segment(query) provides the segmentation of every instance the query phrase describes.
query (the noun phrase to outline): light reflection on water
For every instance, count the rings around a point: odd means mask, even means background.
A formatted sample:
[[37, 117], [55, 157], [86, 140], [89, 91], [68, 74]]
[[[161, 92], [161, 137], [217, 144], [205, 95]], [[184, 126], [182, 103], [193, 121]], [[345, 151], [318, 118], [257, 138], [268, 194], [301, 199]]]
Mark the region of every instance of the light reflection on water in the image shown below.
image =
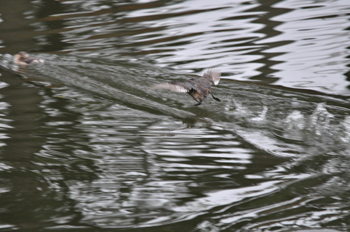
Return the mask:
[[[346, 161], [349, 140], [347, 123], [348, 101], [325, 96], [318, 96], [244, 84], [224, 82], [214, 91], [220, 96], [226, 94], [221, 103], [209, 100], [200, 107], [190, 107], [192, 99], [177, 94], [156, 92], [141, 85], [133, 85], [139, 77], [152, 83], [163, 77], [168, 78], [173, 73], [155, 68], [144, 67], [135, 63], [129, 63], [129, 73], [124, 66], [112, 65], [116, 62], [83, 58], [67, 64], [71, 57], [57, 56], [45, 56], [47, 64], [31, 68], [27, 73], [29, 82], [34, 74], [38, 78], [49, 80], [57, 78], [75, 88], [63, 87], [40, 90], [40, 107], [45, 113], [40, 127], [33, 133], [43, 140], [41, 147], [34, 155], [33, 164], [39, 167], [49, 192], [60, 195], [59, 199], [68, 198], [76, 203], [62, 208], [51, 226], [65, 226], [78, 218], [81, 225], [93, 225], [99, 227], [125, 228], [163, 226], [190, 221], [200, 217], [211, 222], [210, 226], [219, 229], [241, 228], [248, 231], [252, 228], [272, 228], [281, 223], [296, 228], [322, 226], [316, 216], [319, 211], [329, 219], [329, 224], [347, 215], [346, 211], [329, 212], [328, 208], [338, 203], [328, 203], [330, 186], [334, 187], [332, 179], [337, 177], [347, 184], [346, 178], [337, 174], [347, 166], [338, 166]], [[294, 207], [316, 215], [298, 222], [305, 215], [293, 211]], [[336, 194], [346, 194], [347, 189], [340, 185]], [[118, 73], [122, 73], [125, 81], [117, 83]], [[318, 210], [313, 211], [313, 204], [319, 204]], [[136, 95], [145, 96], [141, 103]], [[133, 97], [118, 97], [130, 93]], [[335, 153], [342, 157], [333, 158]], [[264, 223], [260, 223], [261, 218], [265, 218]], [[158, 110], [164, 107], [171, 110]], [[99, 76], [102, 72], [107, 76]], [[107, 82], [109, 89], [105, 91]]]
[[194, 1], [147, 2], [123, 3], [84, 1], [64, 1], [59, 3], [50, 1], [25, 14], [40, 19], [31, 25], [34, 29], [39, 50], [50, 51], [56, 46], [53, 51], [103, 58], [118, 59], [126, 55], [136, 59], [146, 60], [158, 66], [184, 70], [198, 74], [211, 67], [219, 67], [225, 75], [224, 79], [245, 80], [255, 80], [294, 88], [311, 89], [332, 94], [349, 95], [346, 78], [349, 61], [349, 33], [348, 7], [347, 0], [325, 1], [321, 3], [310, 1], [229, 1], [225, 0], [215, 1], [206, 1], [196, 0]]
[[326, 1], [319, 4], [315, 3], [313, 4], [295, 1], [283, 1], [275, 5], [275, 7], [293, 9], [293, 11], [274, 17], [272, 20], [284, 23], [274, 28], [282, 33], [278, 35], [258, 42], [258, 44], [274, 43], [276, 41], [293, 41], [286, 45], [270, 48], [263, 51], [266, 53], [284, 53], [273, 58], [272, 60], [282, 62], [271, 67], [277, 71], [272, 75], [276, 77], [283, 76], [276, 84], [284, 86], [292, 86], [296, 88], [310, 88], [318, 90], [322, 92], [348, 95], [347, 82], [343, 75], [348, 71], [348, 67], [349, 61], [347, 57], [349, 56], [348, 41], [349, 33], [348, 29], [350, 25], [348, 17], [344, 17], [347, 9], [349, 9], [347, 2], [343, 0], [334, 2]]
[[[331, 228], [346, 231], [349, 227], [349, 141], [350, 137], [348, 92], [346, 79], [349, 53], [348, 46], [349, 28], [347, 0], [315, 2], [311, 1], [192, 1], [141, 1], [137, 2], [85, 1], [55, 1], [33, 2], [33, 6], [21, 5], [26, 19], [13, 15], [14, 20], [7, 20], [14, 3], [0, 4], [2, 20], [0, 29], [14, 28], [13, 22], [21, 22], [19, 31], [25, 35], [15, 37], [12, 29], [3, 31], [2, 53], [15, 53], [20, 48], [40, 51], [37, 56], [46, 60], [45, 64], [27, 68], [13, 66], [11, 54], [2, 54], [0, 58], [1, 69], [0, 130], [0, 224], [2, 229], [72, 229], [121, 228], [133, 231], [212, 231], [277, 231]], [[223, 79], [214, 91], [223, 101], [218, 103], [209, 98], [199, 107], [193, 107], [189, 96], [149, 90], [150, 85], [170, 80], [194, 78], [189, 73], [201, 74], [209, 67], [218, 67], [223, 73]], [[233, 80], [256, 81], [280, 85], [291, 88], [276, 88]], [[325, 95], [299, 89], [318, 90]], [[23, 41], [13, 47], [12, 40]]]

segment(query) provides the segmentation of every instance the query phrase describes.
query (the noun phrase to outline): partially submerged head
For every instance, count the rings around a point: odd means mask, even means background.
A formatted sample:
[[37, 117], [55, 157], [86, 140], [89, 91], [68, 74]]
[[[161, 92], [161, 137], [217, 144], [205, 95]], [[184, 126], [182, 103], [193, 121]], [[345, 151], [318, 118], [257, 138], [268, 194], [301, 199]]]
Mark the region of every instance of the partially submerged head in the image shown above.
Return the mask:
[[14, 62], [19, 65], [28, 65], [32, 63], [41, 63], [45, 62], [41, 59], [37, 59], [30, 57], [28, 53], [23, 51], [20, 52], [14, 56]]
[[29, 58], [29, 54], [26, 52], [22, 51], [20, 52], [15, 56], [18, 56], [23, 59], [28, 58]]

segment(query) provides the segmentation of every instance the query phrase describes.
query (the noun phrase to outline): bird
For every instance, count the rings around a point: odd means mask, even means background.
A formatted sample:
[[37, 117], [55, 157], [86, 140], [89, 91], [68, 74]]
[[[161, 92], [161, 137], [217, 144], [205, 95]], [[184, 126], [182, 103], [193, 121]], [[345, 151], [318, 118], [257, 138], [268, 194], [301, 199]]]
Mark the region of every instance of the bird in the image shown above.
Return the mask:
[[28, 65], [34, 63], [41, 63], [45, 62], [41, 59], [37, 59], [29, 56], [30, 55], [26, 52], [22, 51], [20, 52], [14, 56], [14, 62], [19, 65]]
[[221, 74], [219, 70], [210, 69], [203, 74], [203, 76], [197, 79], [193, 79], [182, 81], [173, 81], [165, 83], [156, 84], [151, 87], [153, 89], [164, 89], [169, 90], [175, 92], [182, 92], [187, 93], [198, 103], [194, 106], [200, 106], [207, 97], [209, 93], [217, 101], [221, 101], [219, 98], [215, 97], [211, 90], [211, 85], [218, 85], [220, 80]]

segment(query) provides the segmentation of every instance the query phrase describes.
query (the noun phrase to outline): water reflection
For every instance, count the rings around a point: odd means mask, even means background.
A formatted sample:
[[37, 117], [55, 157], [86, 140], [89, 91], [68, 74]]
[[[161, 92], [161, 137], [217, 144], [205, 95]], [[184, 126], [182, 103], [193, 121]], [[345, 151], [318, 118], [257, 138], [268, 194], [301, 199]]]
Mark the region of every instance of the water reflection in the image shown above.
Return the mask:
[[[35, 98], [36, 89], [26, 86], [21, 85], [21, 81], [6, 73], [2, 73], [2, 80], [9, 84], [2, 91], [3, 99], [8, 105], [8, 109], [2, 111], [2, 115], [3, 121], [9, 126], [3, 127], [3, 131], [6, 136], [1, 137], [3, 145], [1, 151], [2, 162], [1, 167], [1, 184], [2, 188], [1, 195], [2, 201], [1, 206], [1, 214], [2, 222], [6, 228], [18, 229], [21, 228], [37, 228], [37, 217], [46, 218], [55, 217], [59, 218], [64, 212], [56, 212], [49, 209], [44, 205], [37, 203], [53, 199], [47, 195], [59, 196], [52, 189], [45, 176], [40, 172], [44, 169], [35, 160], [35, 153], [39, 151], [45, 142], [45, 138], [36, 135], [37, 132], [42, 125], [42, 121], [44, 114], [38, 103], [42, 102], [42, 97], [37, 94]], [[64, 203], [57, 199], [57, 207], [62, 207]], [[24, 219], [20, 222], [15, 218], [19, 217]], [[33, 215], [33, 211], [41, 212]]]
[[[280, 76], [284, 77], [275, 84], [286, 86], [293, 86], [297, 88], [311, 88], [322, 92], [333, 93], [348, 95], [346, 79], [342, 74], [348, 70], [347, 66], [350, 61], [346, 58], [349, 54], [347, 47], [346, 38], [349, 33], [347, 29], [350, 25], [347, 17], [341, 12], [344, 12], [345, 1], [340, 0], [335, 3], [328, 1], [320, 3], [315, 2], [313, 3], [308, 2], [302, 3], [291, 1], [283, 1], [274, 5], [274, 7], [292, 9], [294, 10], [274, 17], [273, 20], [283, 22], [274, 29], [283, 32], [279, 35], [275, 36], [259, 41], [258, 44], [263, 44], [278, 41], [292, 41], [288, 44], [271, 48], [264, 51], [266, 53], [284, 53], [271, 59], [274, 61], [282, 62], [273, 66], [272, 69], [279, 70], [272, 75], [276, 77]], [[312, 81], [317, 79], [317, 82]]]
[[25, 12], [31, 17], [39, 19], [30, 25], [36, 29], [34, 37], [41, 51], [51, 51], [68, 52], [72, 54], [105, 57], [112, 59], [131, 54], [134, 58], [147, 60], [159, 66], [165, 66], [185, 70], [199, 74], [208, 67], [220, 67], [222, 72], [227, 74], [225, 78], [239, 80], [258, 80], [263, 82], [297, 88], [311, 89], [328, 93], [348, 95], [347, 84], [343, 73], [347, 72], [348, 58], [347, 40], [349, 23], [346, 14], [346, 0], [328, 1], [321, 4], [316, 2], [295, 3], [294, 1], [267, 1], [256, 2], [219, 0], [214, 2], [178, 1], [164, 3], [159, 1], [127, 3], [99, 2], [92, 1], [84, 2], [67, 2], [47, 1], [39, 5], [38, 9]]
[[70, 11], [66, 6], [59, 1], [52, 0], [42, 1], [39, 8], [35, 12], [35, 18], [44, 19], [37, 22], [32, 23], [31, 26], [35, 28], [35, 30], [40, 32], [44, 31], [44, 33], [39, 33], [35, 38], [37, 41], [37, 45], [40, 49], [40, 50], [48, 52], [53, 51], [62, 50], [66, 48], [70, 45], [61, 33], [66, 26], [63, 19], [47, 20], [43, 20], [52, 15], [60, 14], [61, 12]]
[[[217, 96], [227, 94], [220, 103], [208, 100], [202, 107], [192, 107], [191, 99], [172, 93], [160, 94], [140, 84], [140, 79], [145, 80], [151, 85], [173, 77], [173, 72], [131, 62], [49, 55], [41, 55], [46, 61], [45, 65], [27, 67], [25, 81], [31, 81], [34, 77], [46, 82], [57, 81], [65, 83], [65, 87], [49, 88], [26, 85], [29, 90], [38, 91], [39, 100], [34, 101], [35, 112], [41, 112], [40, 123], [34, 130], [36, 150], [29, 150], [31, 168], [45, 184], [32, 184], [51, 193], [45, 199], [49, 204], [71, 202], [52, 214], [53, 218], [47, 225], [53, 228], [61, 228], [71, 224], [78, 225], [121, 228], [162, 226], [201, 217], [210, 218], [213, 228], [231, 229], [272, 228], [276, 219], [287, 223], [290, 219], [290, 225], [311, 227], [312, 223], [318, 223], [317, 218], [293, 225], [291, 217], [298, 219], [304, 217], [291, 210], [296, 207], [312, 211], [312, 205], [320, 200], [322, 205], [328, 185], [332, 186], [333, 180], [339, 178], [346, 182], [338, 173], [336, 166], [347, 159], [333, 159], [334, 154], [344, 154], [348, 152], [347, 118], [342, 115], [348, 114], [348, 101], [327, 96], [320, 96], [289, 92], [282, 90], [251, 85], [225, 82], [216, 91]], [[326, 216], [332, 217], [333, 213], [328, 213], [326, 208], [320, 206]], [[312, 190], [306, 187], [310, 180], [315, 181]], [[340, 186], [338, 195], [348, 191]], [[281, 208], [285, 209], [282, 216], [277, 213]], [[41, 217], [36, 222], [41, 224], [45, 219]], [[15, 129], [21, 131], [21, 125], [16, 125]], [[13, 134], [6, 134], [13, 139], [17, 137]], [[325, 157], [320, 165], [319, 157]], [[261, 225], [258, 220], [266, 218]], [[11, 101], [7, 101], [12, 106], [16, 106]], [[29, 225], [16, 225], [23, 228]], [[4, 56], [4, 60], [13, 58]], [[22, 83], [21, 79], [12, 79]], [[257, 206], [251, 209], [252, 204]]]
[[[20, 50], [33, 50], [42, 51], [36, 56], [46, 60], [45, 64], [14, 70], [11, 54], [0, 55], [1, 72], [0, 133], [1, 160], [0, 164], [1, 226], [6, 229], [81, 229], [110, 228], [134, 231], [210, 231], [273, 231], [333, 228], [341, 230], [349, 229], [349, 196], [348, 159], [350, 135], [348, 90], [343, 73], [347, 73], [348, 59], [348, 21], [345, 0], [314, 2], [270, 1], [194, 1], [37, 1], [22, 5], [16, 15], [3, 13], [0, 28], [13, 28], [12, 22], [21, 21], [20, 32], [34, 29], [20, 38], [26, 41], [22, 49], [10, 42], [14, 31], [5, 33], [2, 53], [14, 53]], [[192, 107], [192, 100], [186, 96], [152, 91], [149, 86], [171, 80], [196, 78], [184, 71], [200, 75], [209, 67], [218, 67], [224, 72], [223, 80], [214, 93], [224, 101], [218, 103], [209, 98], [201, 107]], [[255, 81], [292, 87], [288, 89], [241, 81]], [[303, 88], [320, 91], [296, 91], [292, 88]], [[4, 6], [7, 11], [13, 8]]]

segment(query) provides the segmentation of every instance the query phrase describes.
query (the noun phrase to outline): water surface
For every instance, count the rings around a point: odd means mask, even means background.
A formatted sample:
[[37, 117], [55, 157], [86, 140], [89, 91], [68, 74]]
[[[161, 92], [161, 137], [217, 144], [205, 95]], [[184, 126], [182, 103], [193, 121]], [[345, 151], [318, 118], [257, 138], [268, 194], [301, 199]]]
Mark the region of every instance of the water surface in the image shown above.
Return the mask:
[[[349, 6], [346, 0], [330, 1], [126, 1], [19, 1], [0, 2], [0, 28], [2, 32], [0, 64], [0, 230], [141, 231], [328, 231], [349, 231], [349, 174], [350, 108], [348, 82], [349, 70]], [[151, 90], [149, 86], [166, 81], [199, 77], [207, 68], [219, 68], [222, 72], [222, 81], [213, 90], [222, 102], [209, 98], [200, 107], [193, 107], [194, 102], [188, 95]], [[21, 50], [26, 50], [46, 62], [26, 68], [13, 65], [13, 54]]]

